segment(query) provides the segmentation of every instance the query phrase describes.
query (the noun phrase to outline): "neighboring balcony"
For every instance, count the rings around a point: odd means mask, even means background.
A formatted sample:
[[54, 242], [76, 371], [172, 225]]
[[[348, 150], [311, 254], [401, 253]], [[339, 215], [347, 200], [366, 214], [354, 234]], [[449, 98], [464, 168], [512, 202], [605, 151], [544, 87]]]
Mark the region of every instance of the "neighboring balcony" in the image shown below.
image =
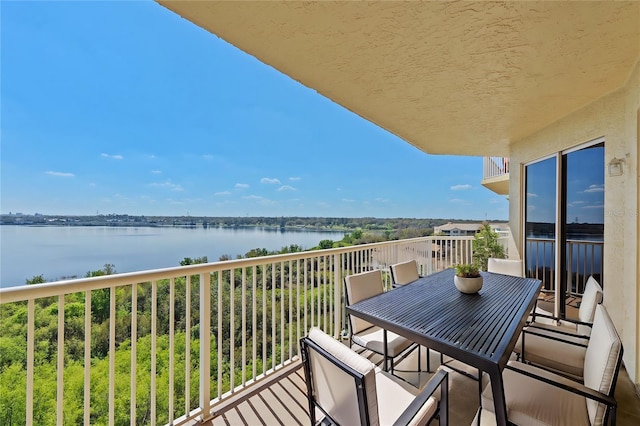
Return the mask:
[[483, 181], [480, 183], [488, 189], [500, 195], [509, 195], [509, 158], [505, 157], [483, 157]]

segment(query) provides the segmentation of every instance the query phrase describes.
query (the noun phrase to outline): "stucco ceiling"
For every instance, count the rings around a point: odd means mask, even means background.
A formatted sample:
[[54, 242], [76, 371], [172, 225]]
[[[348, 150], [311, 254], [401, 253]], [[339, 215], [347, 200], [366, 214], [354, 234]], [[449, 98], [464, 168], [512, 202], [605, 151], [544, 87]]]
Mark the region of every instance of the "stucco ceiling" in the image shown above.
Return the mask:
[[386, 129], [426, 152], [436, 154], [485, 155], [509, 155], [509, 144], [542, 128], [624, 85], [640, 55], [640, 2], [372, 2], [269, 2], [175, 1], [157, 0], [164, 6], [348, 109]]

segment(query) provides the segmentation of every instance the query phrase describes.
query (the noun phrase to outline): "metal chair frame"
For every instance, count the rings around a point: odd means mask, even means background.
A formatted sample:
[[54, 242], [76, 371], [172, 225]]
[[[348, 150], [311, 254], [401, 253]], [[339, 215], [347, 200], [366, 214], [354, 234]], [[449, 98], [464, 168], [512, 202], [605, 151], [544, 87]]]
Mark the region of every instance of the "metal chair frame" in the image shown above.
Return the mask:
[[[309, 413], [312, 426], [317, 424], [315, 409], [318, 408], [332, 424], [338, 424], [324, 408], [320, 406], [315, 397], [311, 367], [309, 361], [309, 351], [313, 350], [331, 362], [343, 371], [352, 376], [356, 384], [358, 407], [362, 426], [370, 425], [366, 391], [365, 393], [364, 375], [341, 362], [309, 338], [305, 337], [300, 340], [301, 352], [307, 386], [307, 394], [309, 406]], [[434, 393], [440, 386], [441, 396], [437, 410], [431, 420], [438, 418], [441, 426], [448, 426], [448, 373], [440, 369], [429, 381], [425, 387], [416, 397], [395, 422], [393, 426], [406, 425], [416, 415], [422, 406]]]

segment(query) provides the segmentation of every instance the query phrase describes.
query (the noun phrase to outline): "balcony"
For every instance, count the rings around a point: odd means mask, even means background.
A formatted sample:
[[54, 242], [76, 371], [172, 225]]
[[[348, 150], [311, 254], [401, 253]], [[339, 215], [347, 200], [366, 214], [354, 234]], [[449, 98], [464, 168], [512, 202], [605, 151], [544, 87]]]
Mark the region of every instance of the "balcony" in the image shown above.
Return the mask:
[[[2, 395], [3, 419], [18, 424], [61, 424], [65, 423], [104, 424], [238, 424], [308, 424], [304, 377], [300, 367], [298, 341], [314, 325], [339, 338], [345, 335], [346, 317], [342, 300], [344, 275], [372, 269], [382, 269], [386, 285], [390, 288], [389, 264], [416, 258], [421, 274], [429, 274], [471, 259], [473, 237], [426, 237], [317, 251], [236, 260], [19, 287], [0, 290], [2, 326], [20, 331], [24, 349], [0, 358], [5, 364], [11, 356], [14, 362], [1, 368], [12, 369], [11, 395]], [[640, 406], [625, 372], [618, 385], [627, 392], [620, 397], [619, 424], [637, 424], [640, 413], [626, 415]], [[469, 390], [462, 399], [451, 403], [459, 419], [473, 418], [475, 406], [467, 401], [474, 392]], [[414, 355], [403, 360], [397, 369], [412, 370], [417, 362]], [[428, 378], [426, 374], [409, 374], [406, 379], [415, 384], [423, 384]], [[460, 388], [478, 389], [461, 376], [453, 381]], [[376, 355], [365, 354], [377, 363]]]
[[509, 158], [505, 157], [483, 157], [483, 177], [481, 184], [490, 190], [500, 195], [509, 195]]
[[297, 361], [299, 340], [311, 326], [317, 326], [339, 338], [345, 327], [342, 283], [344, 275], [374, 268], [388, 270], [389, 264], [416, 258], [424, 275], [471, 258], [471, 237], [451, 238], [430, 237], [326, 250], [245, 259], [10, 288], [0, 290], [3, 327], [12, 327], [12, 335], [20, 335], [21, 341], [12, 343], [12, 368], [16, 369], [12, 386], [20, 389], [11, 405], [15, 418], [26, 419], [26, 424], [57, 422], [118, 424], [130, 420], [134, 423], [184, 424], [194, 419], [211, 419], [217, 407], [242, 390], [252, 388]]

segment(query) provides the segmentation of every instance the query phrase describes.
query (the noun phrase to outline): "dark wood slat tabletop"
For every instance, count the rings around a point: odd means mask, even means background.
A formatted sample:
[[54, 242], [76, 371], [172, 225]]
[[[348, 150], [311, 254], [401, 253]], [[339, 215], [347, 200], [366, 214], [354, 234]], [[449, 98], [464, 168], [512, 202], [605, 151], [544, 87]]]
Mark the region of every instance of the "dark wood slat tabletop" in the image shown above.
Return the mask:
[[[347, 313], [357, 316], [385, 329], [406, 337], [415, 342], [438, 351], [490, 374], [494, 393], [504, 402], [501, 373], [506, 364], [529, 314], [533, 308], [541, 288], [541, 280], [483, 272], [483, 287], [477, 294], [465, 294], [458, 291], [454, 284], [455, 270], [449, 269], [421, 278], [416, 281], [346, 307]], [[506, 407], [496, 407], [498, 423], [506, 425]]]

